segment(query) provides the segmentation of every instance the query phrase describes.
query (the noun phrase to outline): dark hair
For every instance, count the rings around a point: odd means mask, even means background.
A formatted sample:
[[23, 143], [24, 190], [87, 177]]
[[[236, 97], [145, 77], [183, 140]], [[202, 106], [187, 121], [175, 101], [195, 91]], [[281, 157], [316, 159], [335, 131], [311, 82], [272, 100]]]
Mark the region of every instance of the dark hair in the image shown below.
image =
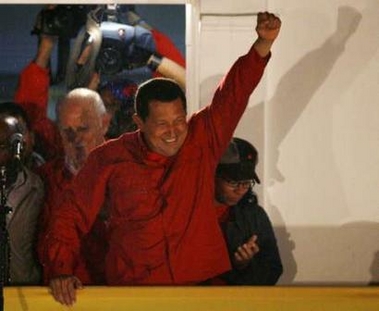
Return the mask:
[[25, 123], [29, 132], [31, 129], [31, 124], [27, 114], [25, 110], [19, 104], [12, 102], [2, 102], [4, 103], [0, 103], [0, 115], [2, 114], [11, 116], [17, 118], [21, 118]]
[[138, 116], [144, 121], [145, 121], [149, 114], [149, 103], [154, 100], [165, 102], [169, 102], [175, 100], [179, 98], [182, 102], [185, 112], [187, 112], [187, 106], [185, 94], [179, 84], [173, 80], [168, 78], [155, 78], [147, 81], [141, 84], [138, 89], [135, 96], [135, 110]]

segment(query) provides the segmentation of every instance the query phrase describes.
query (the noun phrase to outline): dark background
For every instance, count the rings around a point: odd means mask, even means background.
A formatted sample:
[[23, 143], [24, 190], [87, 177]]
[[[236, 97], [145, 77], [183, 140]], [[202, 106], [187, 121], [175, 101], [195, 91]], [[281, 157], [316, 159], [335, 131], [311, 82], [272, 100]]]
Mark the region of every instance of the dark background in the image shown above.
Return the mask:
[[[20, 4], [14, 4], [10, 5], [0, 4], [0, 101], [9, 100], [13, 99], [14, 94], [17, 83], [17, 78], [22, 68], [28, 64], [34, 57], [37, 50], [37, 36], [31, 34], [36, 16], [43, 6], [42, 4], [34, 4], [30, 5]], [[135, 5], [136, 12], [148, 23], [155, 28], [167, 35], [185, 56], [185, 5]], [[54, 68], [56, 61], [52, 58], [52, 67]]]

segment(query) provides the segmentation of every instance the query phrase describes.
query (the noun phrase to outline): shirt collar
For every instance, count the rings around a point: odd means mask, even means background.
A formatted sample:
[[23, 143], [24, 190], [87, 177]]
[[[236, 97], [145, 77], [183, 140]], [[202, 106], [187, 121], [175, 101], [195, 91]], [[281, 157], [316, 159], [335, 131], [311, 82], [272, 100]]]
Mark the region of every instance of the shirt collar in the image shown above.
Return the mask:
[[140, 148], [141, 153], [145, 163], [148, 164], [154, 164], [163, 165], [167, 163], [171, 158], [162, 155], [150, 150], [149, 149], [144, 139], [142, 131], [138, 131], [138, 144]]

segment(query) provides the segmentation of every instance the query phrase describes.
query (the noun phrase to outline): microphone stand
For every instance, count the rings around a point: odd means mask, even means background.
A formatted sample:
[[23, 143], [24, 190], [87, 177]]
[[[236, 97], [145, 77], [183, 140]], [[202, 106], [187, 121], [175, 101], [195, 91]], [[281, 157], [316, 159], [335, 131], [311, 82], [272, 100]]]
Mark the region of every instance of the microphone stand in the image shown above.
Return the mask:
[[10, 261], [9, 248], [9, 237], [8, 232], [6, 226], [6, 216], [11, 210], [6, 204], [7, 199], [6, 190], [6, 184], [7, 180], [6, 175], [6, 167], [1, 165], [0, 170], [0, 250], [0, 288], [1, 286], [0, 310], [4, 310], [4, 298], [3, 287], [9, 284], [10, 280], [9, 265]]

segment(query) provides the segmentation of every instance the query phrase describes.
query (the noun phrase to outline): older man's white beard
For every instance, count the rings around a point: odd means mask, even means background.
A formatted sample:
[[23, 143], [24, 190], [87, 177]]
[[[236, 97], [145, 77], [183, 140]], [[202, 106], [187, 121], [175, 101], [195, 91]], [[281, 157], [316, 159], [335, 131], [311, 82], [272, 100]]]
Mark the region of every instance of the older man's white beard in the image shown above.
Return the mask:
[[75, 150], [75, 156], [73, 157], [65, 156], [65, 167], [74, 175], [76, 175], [79, 171], [83, 165], [87, 157], [87, 154], [84, 147], [77, 147]]

